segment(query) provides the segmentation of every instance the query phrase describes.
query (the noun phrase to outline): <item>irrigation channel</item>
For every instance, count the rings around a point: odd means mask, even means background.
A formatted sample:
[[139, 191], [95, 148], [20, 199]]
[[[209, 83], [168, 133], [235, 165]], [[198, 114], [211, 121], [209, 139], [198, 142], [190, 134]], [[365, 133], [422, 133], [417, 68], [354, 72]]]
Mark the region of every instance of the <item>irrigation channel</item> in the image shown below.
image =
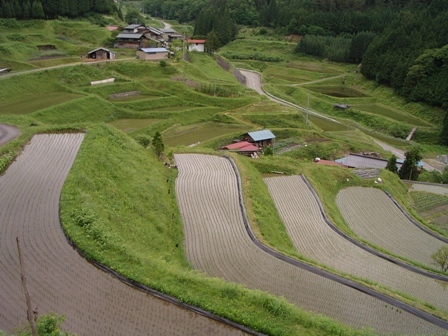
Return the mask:
[[126, 279], [103, 266], [88, 261], [71, 247], [62, 230], [59, 218], [59, 198], [63, 184], [84, 138], [84, 134], [36, 134], [0, 179], [0, 329], [10, 333], [17, 327], [26, 323], [26, 306], [21, 284], [16, 237], [20, 238], [22, 254], [25, 264], [27, 283], [33, 304], [40, 316], [52, 312], [67, 317], [62, 329], [80, 336], [125, 335], [235, 335], [257, 334], [248, 329], [194, 307], [179, 303], [176, 299], [161, 294]]
[[176, 193], [184, 225], [186, 255], [193, 266], [211, 276], [241, 283], [250, 288], [266, 291], [284, 297], [290, 302], [306, 310], [321, 313], [357, 328], [370, 327], [381, 333], [394, 333], [410, 335], [441, 335], [448, 330], [448, 322], [444, 321], [397, 300], [347, 279], [290, 258], [271, 249], [258, 241], [253, 233], [246, 217], [241, 188], [241, 182], [237, 168], [231, 160], [223, 157], [195, 154], [176, 154], [175, 159], [180, 172], [176, 182]]

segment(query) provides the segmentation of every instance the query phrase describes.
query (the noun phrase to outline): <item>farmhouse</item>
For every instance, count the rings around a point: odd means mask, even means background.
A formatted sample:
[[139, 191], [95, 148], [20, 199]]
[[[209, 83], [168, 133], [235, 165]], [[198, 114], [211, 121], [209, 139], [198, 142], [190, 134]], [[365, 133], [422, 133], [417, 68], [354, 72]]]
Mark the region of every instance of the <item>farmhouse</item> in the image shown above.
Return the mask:
[[89, 59], [95, 59], [99, 60], [108, 59], [115, 59], [116, 57], [116, 53], [105, 48], [101, 47], [88, 52], [87, 57]]
[[163, 33], [163, 37], [166, 41], [171, 42], [172, 42], [173, 40], [182, 39], [183, 35], [170, 28], [165, 28], [167, 29], [161, 29], [162, 33]]
[[[388, 160], [375, 157], [358, 154], [351, 153], [350, 155], [344, 158], [336, 160], [334, 161], [342, 164], [347, 167], [352, 168], [372, 168], [385, 169], [387, 165]], [[405, 161], [401, 159], [397, 159], [397, 167], [399, 170]], [[416, 164], [417, 167], [423, 167], [423, 163], [421, 161]]]
[[131, 24], [125, 27], [123, 33], [144, 33], [147, 29], [144, 25], [138, 24]]
[[186, 40], [186, 41], [188, 45], [188, 51], [193, 51], [204, 52], [205, 50], [205, 40], [201, 40], [190, 39]]
[[119, 48], [142, 48], [144, 45], [146, 38], [145, 34], [141, 33], [121, 33], [116, 36], [117, 42], [115, 46]]
[[147, 60], [161, 60], [168, 59], [168, 50], [164, 48], [139, 48], [137, 51], [137, 57], [138, 59]]
[[273, 143], [273, 140], [276, 138], [274, 134], [269, 130], [263, 130], [259, 131], [249, 132], [243, 135], [243, 140], [252, 143], [259, 148], [262, 148], [271, 147]]

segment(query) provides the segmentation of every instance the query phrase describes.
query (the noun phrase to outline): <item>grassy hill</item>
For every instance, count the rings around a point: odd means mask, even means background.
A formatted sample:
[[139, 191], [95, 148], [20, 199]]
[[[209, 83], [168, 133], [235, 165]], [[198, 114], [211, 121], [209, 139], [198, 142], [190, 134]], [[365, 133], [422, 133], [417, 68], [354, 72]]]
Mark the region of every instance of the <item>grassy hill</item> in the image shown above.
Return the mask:
[[[292, 53], [293, 43], [259, 36], [249, 31], [220, 52], [239, 66], [262, 71], [266, 90], [288, 101], [306, 106], [309, 93], [312, 109], [339, 119], [343, 124], [334, 124], [311, 118], [307, 125], [304, 115], [294, 109], [276, 104], [239, 84], [232, 74], [223, 70], [210, 55], [193, 53], [188, 64], [172, 60], [166, 65], [138, 60], [73, 65], [69, 67], [44, 69], [48, 66], [77, 62], [80, 54], [99, 46], [110, 34], [105, 28], [78, 21], [33, 21], [20, 23], [20, 27], [0, 27], [0, 67], [10, 67], [15, 72], [42, 68], [42, 71], [0, 78], [0, 122], [19, 126], [22, 132], [20, 137], [0, 148], [0, 170], [4, 170], [25, 143], [36, 133], [87, 130], [86, 138], [65, 184], [61, 200], [61, 217], [64, 228], [70, 236], [87, 254], [132, 279], [265, 333], [276, 335], [369, 335], [368, 331], [354, 331], [333, 321], [302, 311], [279, 298], [207, 277], [192, 270], [184, 255], [182, 227], [174, 195], [175, 171], [166, 169], [147, 145], [153, 135], [159, 130], [167, 147], [166, 160], [170, 151], [216, 153], [215, 149], [230, 142], [247, 131], [269, 127], [277, 136], [278, 149], [307, 144], [283, 155], [252, 161], [235, 156], [243, 177], [249, 216], [260, 239], [284, 253], [300, 258], [295, 252], [263, 183], [261, 177], [274, 171], [282, 171], [288, 174], [305, 173], [312, 182], [324, 203], [330, 218], [343, 228], [345, 224], [334, 203], [337, 188], [329, 190], [327, 180], [349, 178], [353, 183], [366, 184], [349, 172], [333, 168], [317, 167], [309, 162], [316, 156], [332, 159], [352, 151], [377, 151], [387, 156], [358, 125], [391, 135], [395, 131], [405, 134], [412, 125], [421, 125], [423, 134], [435, 133], [439, 121], [437, 111], [423, 114], [424, 105], [405, 103], [392, 95], [390, 90], [376, 87], [363, 79], [349, 66], [311, 59], [302, 59]], [[413, 203], [399, 179], [388, 174], [386, 187], [403, 205]], [[354, 107], [346, 112], [333, 110], [334, 103], [350, 103]], [[45, 43], [57, 48], [52, 56], [38, 48]], [[114, 77], [114, 83], [92, 86], [89, 82]], [[263, 58], [265, 50], [274, 51], [275, 61]], [[123, 99], [113, 95], [133, 91], [139, 92]], [[117, 50], [119, 57], [131, 56], [130, 50]], [[337, 92], [347, 92], [347, 97], [334, 97]], [[259, 53], [255, 61], [250, 53]]]

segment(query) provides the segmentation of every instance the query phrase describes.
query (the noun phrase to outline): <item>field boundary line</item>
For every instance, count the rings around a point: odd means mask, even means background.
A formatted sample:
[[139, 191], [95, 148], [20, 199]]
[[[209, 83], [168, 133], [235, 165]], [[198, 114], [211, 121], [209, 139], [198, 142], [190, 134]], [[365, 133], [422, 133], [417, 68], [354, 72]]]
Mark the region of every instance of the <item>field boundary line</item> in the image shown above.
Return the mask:
[[[409, 264], [394, 258], [364, 244], [352, 237], [343, 232], [338, 228], [330, 221], [326, 215], [325, 211], [321, 202], [317, 194], [314, 189], [304, 175], [301, 175], [302, 180], [304, 181], [308, 188], [312, 193], [314, 197], [317, 202], [322, 216], [323, 216], [324, 220], [328, 226], [341, 236], [355, 245], [376, 256], [384, 259], [408, 270], [434, 279], [444, 281], [448, 281], [448, 276], [444, 276], [439, 274], [433, 273]], [[391, 198], [393, 201], [395, 199]]]
[[420, 229], [426, 233], [439, 240], [443, 242], [448, 244], [448, 238], [441, 236], [427, 228], [421, 224], [419, 223], [408, 214], [403, 208], [393, 197], [389, 192], [385, 191], [384, 190], [385, 193], [389, 198], [398, 208], [403, 214], [407, 219]]
[[[198, 307], [182, 302], [174, 297], [163, 293], [149, 287], [138, 282], [128, 278], [117, 272], [107, 266], [100, 263], [88, 256], [85, 252], [78, 248], [76, 244], [67, 234], [63, 226], [61, 225], [62, 230], [68, 243], [77, 253], [89, 263], [109, 275], [115, 278], [121, 282], [135, 289], [146, 293], [184, 309], [211, 319], [242, 331], [250, 335], [259, 336], [268, 336], [265, 334], [257, 332], [247, 327], [215, 314]], [[60, 212], [60, 207], [59, 210], [59, 222], [62, 224]], [[59, 203], [61, 203], [61, 194], [60, 196]]]
[[276, 258], [292, 265], [306, 270], [357, 290], [377, 299], [403, 310], [431, 323], [448, 331], [448, 321], [447, 321], [423, 311], [397, 299], [391, 297], [385, 294], [376, 291], [368, 287], [343, 277], [305, 263], [297, 259], [292, 258], [283, 254], [260, 242], [256, 237], [249, 223], [244, 204], [241, 179], [238, 169], [233, 159], [227, 156], [222, 156], [230, 162], [236, 177], [238, 192], [238, 200], [245, 228], [252, 242], [259, 248], [265, 252]]

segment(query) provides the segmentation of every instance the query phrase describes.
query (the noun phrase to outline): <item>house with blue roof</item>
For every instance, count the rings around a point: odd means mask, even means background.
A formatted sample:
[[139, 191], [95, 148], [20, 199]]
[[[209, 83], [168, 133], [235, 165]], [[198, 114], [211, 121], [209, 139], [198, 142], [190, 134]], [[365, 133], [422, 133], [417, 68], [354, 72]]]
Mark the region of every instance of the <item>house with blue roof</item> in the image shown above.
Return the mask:
[[266, 130], [257, 131], [251, 132], [249, 132], [243, 135], [244, 141], [247, 141], [256, 145], [257, 147], [262, 148], [271, 147], [276, 137], [271, 131], [266, 129]]
[[165, 48], [139, 48], [137, 51], [136, 57], [139, 59], [146, 60], [163, 60], [168, 59], [168, 55], [169, 51]]

